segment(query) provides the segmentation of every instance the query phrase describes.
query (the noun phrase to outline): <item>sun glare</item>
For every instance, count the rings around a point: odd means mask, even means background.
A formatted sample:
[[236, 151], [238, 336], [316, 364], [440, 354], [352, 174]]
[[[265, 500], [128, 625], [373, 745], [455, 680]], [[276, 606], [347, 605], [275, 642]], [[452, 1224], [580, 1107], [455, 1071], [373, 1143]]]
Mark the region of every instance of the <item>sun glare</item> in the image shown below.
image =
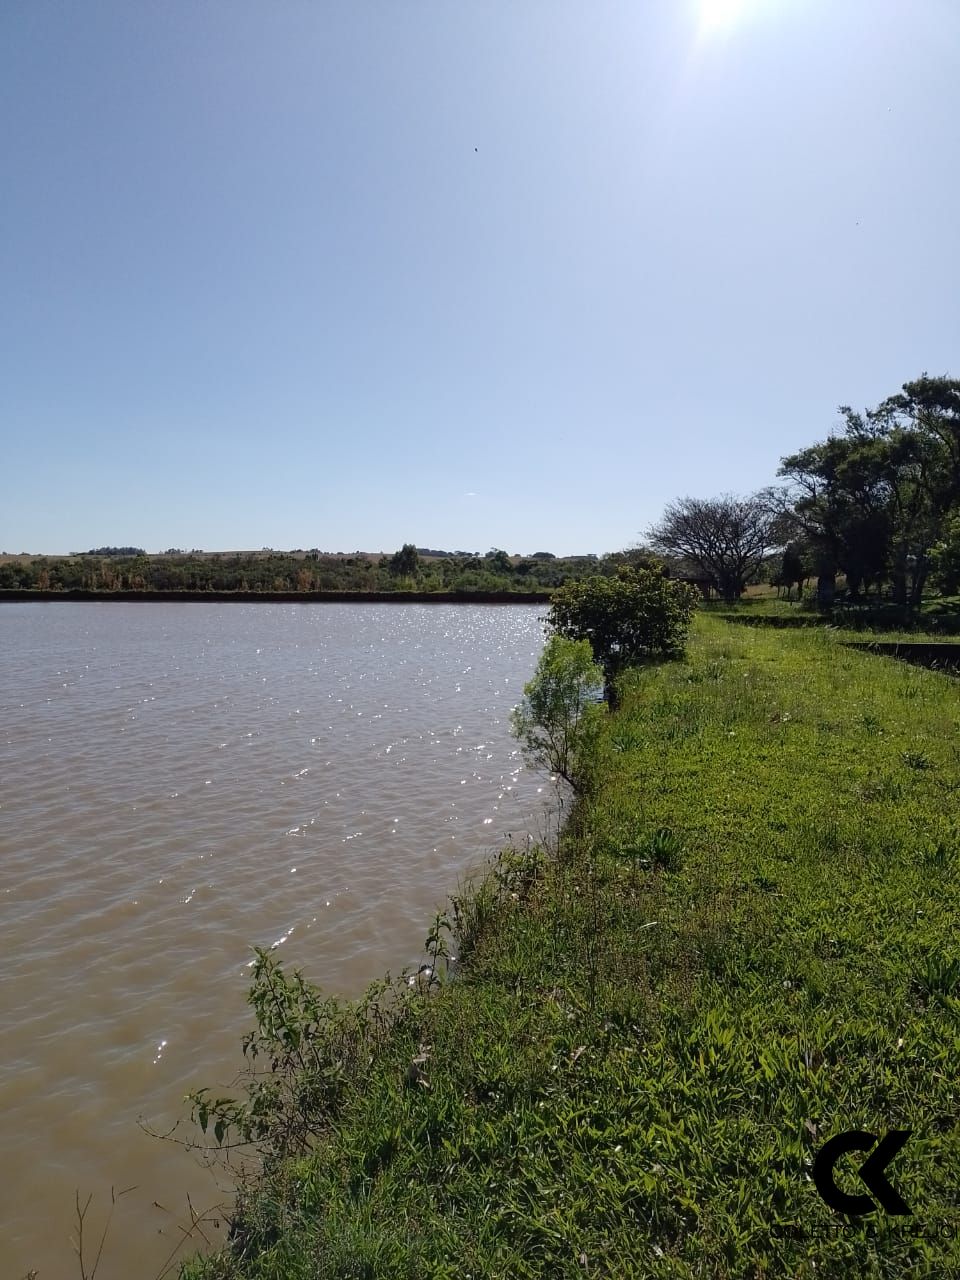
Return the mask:
[[700, 15], [701, 27], [705, 30], [717, 30], [727, 28], [734, 24], [743, 13], [747, 0], [700, 0]]

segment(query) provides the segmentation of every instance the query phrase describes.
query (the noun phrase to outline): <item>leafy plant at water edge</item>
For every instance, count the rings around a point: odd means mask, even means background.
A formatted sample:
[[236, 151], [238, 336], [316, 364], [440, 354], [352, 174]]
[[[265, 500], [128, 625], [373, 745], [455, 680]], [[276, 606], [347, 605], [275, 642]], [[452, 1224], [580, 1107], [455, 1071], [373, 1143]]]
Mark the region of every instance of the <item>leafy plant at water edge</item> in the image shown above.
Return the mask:
[[523, 701], [512, 713], [511, 723], [513, 732], [520, 741], [526, 758], [535, 766], [558, 775], [577, 789], [586, 784], [584, 766], [603, 717], [603, 708], [597, 705], [597, 697], [603, 685], [603, 673], [593, 660], [590, 644], [585, 640], [574, 640], [555, 634], [548, 639], [532, 679], [525, 687]]
[[205, 1135], [211, 1126], [217, 1146], [253, 1144], [274, 1159], [309, 1149], [317, 1133], [331, 1122], [341, 1105], [356, 1074], [397, 1019], [399, 985], [386, 979], [371, 985], [360, 1001], [352, 1002], [325, 997], [297, 971], [289, 975], [271, 952], [257, 947], [249, 1000], [257, 1025], [244, 1039], [242, 1049], [251, 1066], [242, 1081], [246, 1098], [212, 1097], [207, 1088], [190, 1092], [191, 1117]]

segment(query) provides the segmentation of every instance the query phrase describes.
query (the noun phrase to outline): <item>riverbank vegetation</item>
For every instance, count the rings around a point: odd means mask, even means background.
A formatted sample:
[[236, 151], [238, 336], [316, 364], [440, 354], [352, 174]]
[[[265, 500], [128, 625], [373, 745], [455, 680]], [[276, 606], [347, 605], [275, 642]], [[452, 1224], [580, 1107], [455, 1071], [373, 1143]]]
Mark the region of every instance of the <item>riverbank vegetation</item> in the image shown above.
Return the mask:
[[[209, 1141], [250, 1137], [264, 1152], [261, 1171], [242, 1185], [229, 1249], [185, 1268], [188, 1280], [314, 1280], [319, 1277], [752, 1277], [944, 1276], [960, 1273], [955, 1182], [960, 1156], [955, 1064], [960, 1042], [960, 956], [955, 939], [960, 897], [960, 822], [951, 806], [959, 767], [960, 686], [945, 676], [849, 649], [832, 631], [746, 628], [700, 613], [686, 656], [622, 674], [620, 706], [591, 734], [577, 797], [555, 844], [501, 853], [486, 875], [461, 893], [431, 933], [429, 964], [419, 975], [375, 988], [359, 1006], [326, 1001], [262, 954], [254, 992], [256, 1063], [270, 1065], [238, 1112], [200, 1096]], [[821, 1201], [810, 1178], [814, 1154], [834, 1133], [912, 1130], [888, 1173], [913, 1213], [843, 1218]], [[837, 1172], [841, 1185], [862, 1192], [852, 1165]]]

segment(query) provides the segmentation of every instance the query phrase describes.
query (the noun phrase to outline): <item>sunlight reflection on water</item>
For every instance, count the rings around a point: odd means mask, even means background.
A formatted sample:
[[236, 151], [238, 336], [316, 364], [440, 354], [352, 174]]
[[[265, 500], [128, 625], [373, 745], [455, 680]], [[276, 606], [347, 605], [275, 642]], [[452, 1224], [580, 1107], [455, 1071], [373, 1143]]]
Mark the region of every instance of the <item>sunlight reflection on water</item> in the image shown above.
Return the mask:
[[191, 1086], [227, 1084], [237, 1069], [251, 945], [274, 946], [328, 990], [354, 995], [379, 974], [415, 963], [430, 918], [468, 869], [511, 834], [541, 831], [552, 789], [522, 767], [508, 715], [536, 661], [544, 636], [537, 606], [21, 604], [0, 606], [0, 911], [7, 953], [0, 975], [0, 1079], [4, 1108], [0, 1157], [19, 1174], [0, 1191], [2, 1249], [13, 1274], [71, 1275], [77, 1266], [68, 1242], [76, 1187], [105, 1212], [111, 1187], [138, 1186], [115, 1216], [99, 1276], [103, 1280], [155, 1271], [176, 1240], [186, 1193], [198, 1204], [215, 1203], [223, 1193], [181, 1148], [146, 1137], [136, 1126], [138, 1114], [160, 1129], [183, 1116], [182, 1096]]

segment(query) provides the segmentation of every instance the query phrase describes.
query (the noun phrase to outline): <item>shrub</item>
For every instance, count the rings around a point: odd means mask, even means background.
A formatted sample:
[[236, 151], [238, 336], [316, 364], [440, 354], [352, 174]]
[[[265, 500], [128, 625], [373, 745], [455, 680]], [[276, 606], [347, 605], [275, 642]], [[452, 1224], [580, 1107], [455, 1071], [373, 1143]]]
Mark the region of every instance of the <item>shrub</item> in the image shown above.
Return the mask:
[[512, 728], [530, 762], [563, 778], [577, 790], [585, 785], [584, 768], [587, 752], [603, 714], [597, 700], [603, 685], [603, 673], [593, 660], [591, 645], [585, 640], [573, 640], [554, 634], [548, 639], [533, 677], [524, 689], [524, 699], [512, 714]]
[[615, 679], [626, 667], [660, 659], [681, 657], [684, 652], [691, 619], [697, 603], [696, 593], [689, 585], [673, 581], [650, 569], [622, 568], [614, 578], [596, 576], [563, 586], [554, 593], [548, 620], [558, 634], [569, 639], [589, 641], [595, 661], [602, 667], [609, 701]]

